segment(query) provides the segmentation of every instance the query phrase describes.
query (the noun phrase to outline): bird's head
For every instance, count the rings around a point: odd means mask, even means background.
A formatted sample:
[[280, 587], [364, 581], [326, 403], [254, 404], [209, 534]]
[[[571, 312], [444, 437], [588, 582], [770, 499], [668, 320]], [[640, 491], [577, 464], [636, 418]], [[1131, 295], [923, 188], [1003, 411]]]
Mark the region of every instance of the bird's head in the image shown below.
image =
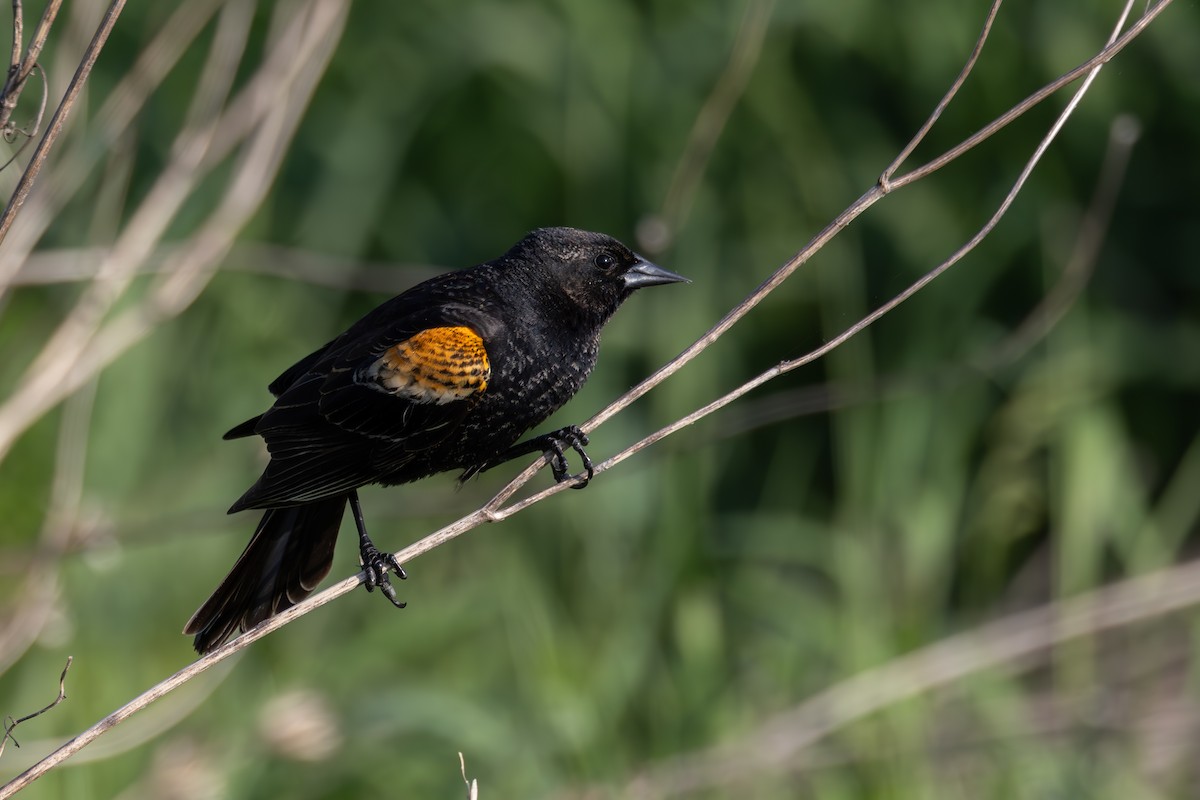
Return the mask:
[[602, 325], [633, 292], [643, 287], [689, 281], [683, 277], [648, 261], [608, 235], [564, 227], [535, 229], [514, 246], [505, 257], [505, 262], [525, 265], [529, 271], [528, 278], [547, 299], [593, 324]]

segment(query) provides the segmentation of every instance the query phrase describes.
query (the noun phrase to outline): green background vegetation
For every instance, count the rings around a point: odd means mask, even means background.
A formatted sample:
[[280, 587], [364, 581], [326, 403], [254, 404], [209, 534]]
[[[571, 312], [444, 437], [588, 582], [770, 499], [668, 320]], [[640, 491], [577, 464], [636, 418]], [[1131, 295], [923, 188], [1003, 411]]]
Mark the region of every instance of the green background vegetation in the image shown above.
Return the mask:
[[[1200, 541], [1200, 274], [1197, 270], [1199, 8], [1179, 2], [1103, 73], [998, 230], [961, 264], [847, 345], [626, 462], [583, 491], [561, 494], [500, 525], [477, 530], [411, 563], [403, 613], [361, 590], [303, 618], [154, 706], [30, 788], [29, 798], [463, 797], [457, 751], [486, 798], [625, 796], [629, 782], [663, 760], [752, 736], [767, 720], [847, 678], [996, 619], [1190, 559]], [[967, 57], [986, 9], [979, 1], [776, 3], [753, 70], [663, 250], [637, 236], [661, 209], [698, 112], [726, 70], [745, 4], [671, 1], [357, 2], [268, 199], [204, 294], [25, 434], [0, 466], [0, 628], [26, 621], [35, 568], [58, 574], [36, 639], [0, 674], [0, 713], [22, 715], [49, 700], [66, 654], [75, 656], [65, 704], [22, 727], [0, 762], [0, 780], [193, 659], [180, 627], [234, 561], [256, 520], [223, 513], [262, 467], [255, 444], [220, 442], [222, 432], [265, 406], [267, 381], [386, 297], [427, 274], [492, 258], [532, 227], [562, 223], [612, 233], [695, 282], [634, 297], [607, 331], [597, 373], [551, 425], [582, 421], [695, 339], [873, 182], [927, 115]], [[783, 765], [735, 761], [736, 781], [699, 788], [692, 797], [833, 798], [1186, 797], [1200, 779], [1195, 626], [1185, 612], [1069, 642], [1031, 658], [1005, 662], [835, 729]], [[1066, 97], [1057, 97], [943, 172], [886, 200], [844, 233], [700, 359], [593, 435], [592, 454], [601, 459], [769, 367], [820, 345], [944, 259], [990, 215]], [[1010, 2], [977, 69], [913, 163], [937, 154], [1102, 46], [1118, 4]], [[159, 173], [194, 90], [214, 25], [209, 25], [112, 153], [130, 172], [98, 169], [46, 233], [40, 250], [107, 245]], [[1111, 120], [1130, 113], [1142, 126], [1091, 276], [1057, 327], [1026, 349], [1005, 351], [1014, 332], [1060, 280], [1101, 171]], [[482, 504], [521, 467], [517, 463], [456, 488], [453, 475], [362, 495], [376, 541], [395, 550]], [[15, 288], [0, 312], [0, 380], [5, 395], [82, 289], [65, 283]], [[71, 122], [71, 143], [87, 140], [94, 111], [166, 19], [174, 3], [130, 3]], [[84, 470], [78, 519], [47, 521], [53, 479], [68, 464]], [[178, 214], [167, 241], [185, 243], [225, 185], [219, 170]], [[288, 276], [289, 258], [258, 243], [324, 255], [320, 283]], [[258, 10], [243, 71], [250, 74], [269, 31], [272, 4]], [[354, 574], [354, 550], [344, 541], [332, 575]]]

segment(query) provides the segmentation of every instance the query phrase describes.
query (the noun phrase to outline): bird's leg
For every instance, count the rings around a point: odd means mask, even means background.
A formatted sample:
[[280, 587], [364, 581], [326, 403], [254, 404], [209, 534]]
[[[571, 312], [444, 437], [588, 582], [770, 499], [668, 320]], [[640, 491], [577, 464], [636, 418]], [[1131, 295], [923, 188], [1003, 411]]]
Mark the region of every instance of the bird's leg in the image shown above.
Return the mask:
[[391, 603], [398, 608], [404, 608], [407, 603], [399, 601], [388, 576], [389, 571], [394, 570], [401, 580], [408, 578], [406, 572], [393, 554], [381, 552], [372, 542], [367, 532], [357, 492], [356, 490], [349, 492], [349, 502], [359, 536], [360, 558], [366, 577], [365, 585], [369, 593], [377, 586]]
[[[555, 431], [534, 437], [524, 442], [517, 443], [483, 465], [477, 471], [481, 472], [517, 457], [540, 451], [549, 462], [555, 479], [558, 483], [571, 478], [579, 478], [583, 480], [570, 488], [579, 489], [586, 487], [594, 475], [594, 464], [584, 449], [589, 442], [588, 436], [576, 425], [570, 425]], [[568, 447], [578, 453], [583, 463], [584, 472], [576, 476], [571, 476], [564, 450]]]

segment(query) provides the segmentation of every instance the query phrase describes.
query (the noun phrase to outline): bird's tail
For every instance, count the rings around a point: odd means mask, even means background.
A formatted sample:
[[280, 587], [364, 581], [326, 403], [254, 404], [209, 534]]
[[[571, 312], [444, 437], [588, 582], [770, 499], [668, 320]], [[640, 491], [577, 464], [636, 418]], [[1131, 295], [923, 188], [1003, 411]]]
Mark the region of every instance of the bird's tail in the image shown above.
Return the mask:
[[324, 499], [304, 505], [267, 510], [247, 546], [229, 573], [213, 593], [189, 620], [183, 631], [185, 635], [194, 635], [194, 648], [203, 655], [219, 646], [239, 630], [245, 631], [298, 602], [310, 594], [330, 570], [337, 536], [347, 499], [342, 496]]

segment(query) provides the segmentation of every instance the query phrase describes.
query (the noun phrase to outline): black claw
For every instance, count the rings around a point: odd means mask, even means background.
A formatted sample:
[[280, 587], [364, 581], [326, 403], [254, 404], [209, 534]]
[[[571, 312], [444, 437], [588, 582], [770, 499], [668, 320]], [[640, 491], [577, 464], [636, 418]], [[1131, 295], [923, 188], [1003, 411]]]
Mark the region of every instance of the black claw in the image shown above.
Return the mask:
[[406, 603], [398, 600], [395, 590], [390, 581], [389, 572], [394, 570], [398, 577], [403, 581], [408, 575], [392, 553], [382, 553], [369, 542], [359, 550], [365, 575], [365, 580], [364, 584], [368, 592], [372, 592], [376, 587], [380, 588], [382, 594], [398, 608], [404, 608]]
[[[570, 479], [581, 478], [580, 482], [570, 487], [574, 489], [584, 489], [594, 476], [594, 464], [584, 449], [589, 442], [589, 437], [577, 426], [571, 425], [541, 437], [545, 456], [549, 461], [555, 479], [558, 483]], [[579, 455], [584, 467], [584, 472], [579, 475], [569, 475], [569, 468], [564, 451], [564, 446], [569, 447]]]
[[547, 460], [557, 483], [567, 479], [569, 468], [560, 441], [548, 435], [542, 443], [543, 448], [543, 455]]
[[578, 445], [573, 448], [578, 453], [583, 463], [585, 474], [582, 481], [571, 487], [574, 489], [582, 489], [586, 487], [594, 476], [594, 464], [586, 452]]
[[372, 592], [376, 587], [380, 588], [382, 594], [397, 608], [404, 608], [407, 604], [398, 600], [395, 590], [390, 581], [389, 572], [394, 571], [401, 580], [407, 579], [407, 574], [394, 554], [379, 551], [367, 534], [356, 492], [351, 492], [349, 498], [352, 511], [360, 537], [360, 559], [365, 575], [364, 584], [368, 592]]

